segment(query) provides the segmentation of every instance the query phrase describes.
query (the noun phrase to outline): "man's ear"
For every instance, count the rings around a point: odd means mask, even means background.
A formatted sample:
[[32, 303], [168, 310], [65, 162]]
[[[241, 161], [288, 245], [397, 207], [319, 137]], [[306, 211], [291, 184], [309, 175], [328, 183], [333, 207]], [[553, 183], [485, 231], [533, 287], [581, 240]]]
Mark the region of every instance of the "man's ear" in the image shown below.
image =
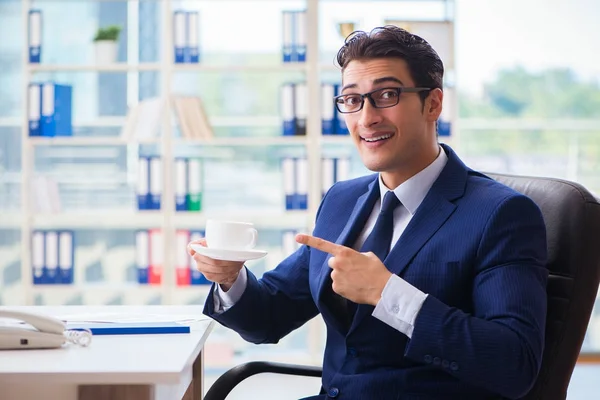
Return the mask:
[[424, 114], [427, 118], [428, 121], [437, 121], [442, 111], [443, 97], [444, 95], [442, 90], [438, 88], [434, 88], [429, 94], [425, 101]]

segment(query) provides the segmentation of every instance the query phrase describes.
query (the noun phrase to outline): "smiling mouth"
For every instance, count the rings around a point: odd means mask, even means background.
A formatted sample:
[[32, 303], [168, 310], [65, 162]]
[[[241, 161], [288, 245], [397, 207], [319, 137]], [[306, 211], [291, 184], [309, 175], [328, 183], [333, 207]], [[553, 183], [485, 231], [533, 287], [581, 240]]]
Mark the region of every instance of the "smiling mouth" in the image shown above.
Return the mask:
[[394, 135], [392, 134], [386, 134], [382, 135], [368, 138], [361, 137], [361, 140], [363, 140], [370, 143], [386, 140], [392, 137]]

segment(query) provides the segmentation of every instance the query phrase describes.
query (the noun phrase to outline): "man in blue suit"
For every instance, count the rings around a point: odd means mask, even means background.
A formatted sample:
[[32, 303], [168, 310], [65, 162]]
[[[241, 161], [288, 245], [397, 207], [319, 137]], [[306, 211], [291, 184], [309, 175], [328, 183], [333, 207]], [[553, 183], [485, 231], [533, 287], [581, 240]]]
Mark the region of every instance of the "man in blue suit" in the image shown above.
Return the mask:
[[191, 251], [201, 272], [214, 284], [203, 312], [235, 331], [252, 343], [274, 343], [321, 312], [328, 329], [323, 365], [322, 392], [314, 399], [515, 399], [524, 396], [535, 382], [541, 363], [546, 313], [546, 231], [540, 211], [530, 199], [465, 166], [450, 147], [437, 142], [436, 123], [442, 110], [443, 64], [428, 42], [399, 28], [390, 26], [352, 34], [338, 53], [337, 60], [342, 69], [342, 94], [334, 100], [343, 115], [363, 163], [376, 174], [335, 184], [324, 197], [317, 214], [313, 235], [297, 235], [302, 247], [259, 280], [240, 263], [213, 260]]

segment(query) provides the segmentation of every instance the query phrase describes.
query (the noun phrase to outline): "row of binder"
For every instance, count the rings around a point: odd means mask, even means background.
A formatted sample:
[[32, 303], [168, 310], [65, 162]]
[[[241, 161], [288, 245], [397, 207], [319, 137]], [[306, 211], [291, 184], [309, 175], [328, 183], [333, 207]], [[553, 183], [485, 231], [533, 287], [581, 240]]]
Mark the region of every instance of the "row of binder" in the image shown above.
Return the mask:
[[[177, 158], [174, 165], [175, 183], [175, 207], [176, 211], [201, 211], [202, 207], [202, 194], [203, 168], [201, 159], [197, 158]], [[138, 161], [137, 186], [136, 190], [137, 204], [138, 210], [160, 210], [161, 206], [163, 189], [163, 170], [162, 159], [157, 156], [139, 156]]]
[[282, 13], [282, 55], [284, 63], [299, 62], [305, 62], [307, 53], [307, 23], [306, 10], [296, 10], [292, 11], [288, 10], [284, 10]]
[[308, 108], [308, 89], [306, 83], [300, 82], [298, 83], [284, 83], [281, 87], [280, 99], [281, 111], [280, 110], [283, 123], [283, 136], [306, 136]]
[[[137, 280], [140, 285], [160, 285], [163, 279], [164, 263], [164, 250], [163, 233], [161, 229], [150, 229], [148, 230], [139, 230], [135, 232], [136, 260]], [[193, 231], [182, 229], [177, 229], [175, 238], [176, 258], [175, 270], [177, 286], [200, 285], [211, 284], [196, 268], [196, 264], [192, 257], [187, 253], [187, 244], [191, 241], [204, 237], [204, 231]]]
[[139, 284], [146, 285], [160, 285], [162, 281], [163, 270], [164, 266], [164, 250], [163, 233], [161, 229], [157, 229], [139, 230], [135, 232], [135, 261], [137, 273], [137, 280]]
[[187, 244], [192, 241], [196, 241], [204, 236], [204, 231], [180, 229], [176, 231], [176, 263], [175, 267], [176, 275], [176, 282], [177, 286], [201, 285], [212, 284], [196, 269], [196, 263], [187, 251]]
[[348, 135], [349, 133], [343, 115], [338, 112], [333, 98], [341, 93], [342, 84], [323, 83], [321, 86], [321, 109], [322, 131], [322, 135]]
[[73, 132], [72, 127], [72, 86], [50, 82], [44, 82], [42, 83], [30, 83], [28, 87], [28, 126], [29, 136], [37, 137], [72, 136]]
[[160, 210], [163, 187], [163, 178], [162, 173], [163, 167], [161, 158], [157, 156], [139, 156], [138, 161], [137, 186], [136, 190], [138, 210]]
[[[196, 11], [189, 11], [177, 10], [173, 12], [173, 25], [174, 55], [175, 63], [198, 63], [200, 59], [199, 53], [199, 13]], [[31, 9], [28, 15], [28, 39], [29, 63], [40, 63], [42, 50], [42, 24], [43, 20], [41, 10], [37, 9]]]
[[308, 163], [306, 158], [300, 157], [287, 157], [282, 160], [282, 166], [283, 180], [285, 199], [285, 210], [306, 210], [308, 206]]
[[[282, 160], [282, 168], [286, 210], [302, 210], [307, 209], [308, 203], [308, 164], [306, 158], [298, 157], [287, 157]], [[345, 180], [350, 179], [350, 159], [343, 157], [322, 157], [322, 175], [321, 179], [322, 195], [324, 195], [334, 183]]]
[[178, 10], [173, 12], [173, 23], [174, 57], [175, 63], [199, 63], [200, 59], [199, 38], [199, 13], [196, 11], [188, 11]]
[[31, 253], [31, 257], [33, 281], [33, 285], [52, 284], [72, 284], [74, 277], [74, 235], [73, 231], [67, 230], [35, 230], [32, 232]]
[[[301, 136], [306, 135], [308, 109], [308, 89], [306, 83], [302, 82], [296, 83], [285, 83], [281, 86], [280, 101], [280, 110], [283, 123], [282, 127], [284, 136]], [[334, 101], [334, 96], [340, 92], [341, 88], [340, 84], [323, 83], [321, 86], [321, 95], [320, 99], [322, 130], [322, 135], [348, 135], [349, 133], [343, 116], [337, 111]]]

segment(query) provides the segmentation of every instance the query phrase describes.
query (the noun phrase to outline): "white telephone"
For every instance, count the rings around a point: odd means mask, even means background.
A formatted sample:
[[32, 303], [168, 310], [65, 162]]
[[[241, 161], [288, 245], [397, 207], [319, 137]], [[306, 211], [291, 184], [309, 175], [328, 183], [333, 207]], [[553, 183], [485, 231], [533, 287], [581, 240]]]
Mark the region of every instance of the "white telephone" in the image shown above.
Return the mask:
[[[91, 340], [91, 332], [87, 331], [71, 330], [67, 330], [64, 322], [56, 318], [48, 316], [44, 316], [20, 311], [0, 309], [0, 350], [17, 349], [38, 349], [57, 348], [61, 347], [66, 343], [74, 343], [83, 346], [87, 346]], [[4, 319], [8, 319], [7, 323], [2, 324]]]

